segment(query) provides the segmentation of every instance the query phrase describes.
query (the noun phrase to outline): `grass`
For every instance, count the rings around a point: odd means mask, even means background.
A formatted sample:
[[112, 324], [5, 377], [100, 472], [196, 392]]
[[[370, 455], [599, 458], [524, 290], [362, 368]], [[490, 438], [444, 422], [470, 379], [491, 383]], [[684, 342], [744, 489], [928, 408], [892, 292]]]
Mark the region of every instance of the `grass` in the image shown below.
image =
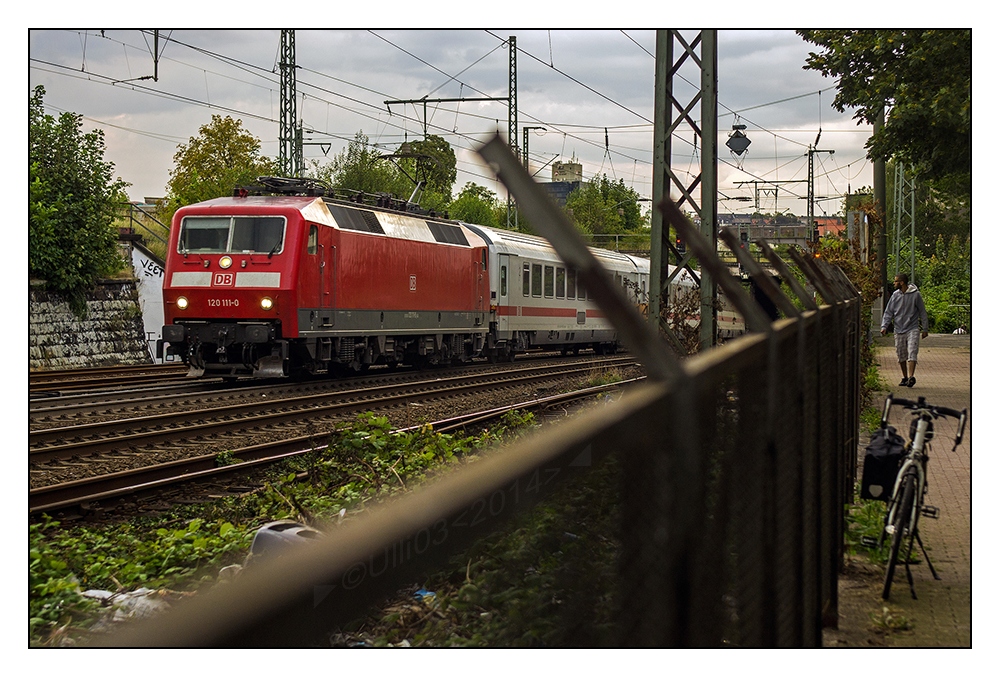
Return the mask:
[[593, 387], [607, 385], [621, 382], [626, 378], [620, 369], [614, 368], [610, 368], [602, 369], [598, 368], [591, 370], [585, 382], [585, 387]]
[[[29, 526], [29, 642], [38, 646], [52, 645], [82, 633], [102, 617], [102, 609], [81, 593], [89, 589], [120, 591], [145, 587], [190, 593], [215, 583], [219, 568], [244, 561], [257, 528], [268, 521], [290, 519], [309, 524], [335, 518], [341, 511], [352, 512], [393, 493], [413, 488], [432, 474], [519, 433], [535, 424], [529, 412], [512, 412], [496, 428], [475, 436], [439, 434], [428, 425], [413, 433], [395, 434], [386, 418], [364, 413], [352, 423], [339, 425], [325, 448], [287, 461], [270, 471], [263, 488], [244, 495], [176, 509], [160, 516], [125, 518], [113, 524], [60, 523], [47, 517]], [[216, 457], [220, 466], [235, 461], [231, 453], [223, 452]]]

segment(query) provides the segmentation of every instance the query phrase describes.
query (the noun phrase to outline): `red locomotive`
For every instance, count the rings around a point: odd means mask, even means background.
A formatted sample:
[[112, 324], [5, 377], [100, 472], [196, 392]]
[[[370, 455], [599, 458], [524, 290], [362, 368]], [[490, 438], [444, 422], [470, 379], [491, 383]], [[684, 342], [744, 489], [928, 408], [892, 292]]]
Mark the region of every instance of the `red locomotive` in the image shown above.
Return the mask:
[[[601, 352], [617, 349], [616, 332], [546, 240], [528, 235], [482, 227], [415, 212], [409, 204], [383, 198], [377, 206], [330, 198], [320, 186], [310, 180], [262, 178], [262, 187], [182, 208], [173, 217], [163, 289], [165, 324], [156, 354], [179, 356], [190, 366], [190, 376], [287, 376], [296, 374], [363, 370], [372, 364], [430, 364], [467, 361], [473, 358], [506, 359], [531, 348], [546, 347], [575, 352], [585, 347]], [[648, 261], [614, 252], [592, 250], [639, 304], [648, 287]]]

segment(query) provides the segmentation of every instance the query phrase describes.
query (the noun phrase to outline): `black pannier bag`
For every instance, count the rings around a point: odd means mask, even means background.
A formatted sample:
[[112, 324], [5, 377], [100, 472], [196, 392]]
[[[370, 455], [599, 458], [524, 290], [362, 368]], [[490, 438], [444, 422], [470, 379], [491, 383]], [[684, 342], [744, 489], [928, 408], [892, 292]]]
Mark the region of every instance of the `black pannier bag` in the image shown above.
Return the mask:
[[896, 431], [895, 427], [889, 426], [884, 430], [880, 429], [873, 434], [870, 442], [865, 451], [860, 493], [861, 499], [888, 501], [891, 496], [899, 469], [905, 455], [905, 441]]

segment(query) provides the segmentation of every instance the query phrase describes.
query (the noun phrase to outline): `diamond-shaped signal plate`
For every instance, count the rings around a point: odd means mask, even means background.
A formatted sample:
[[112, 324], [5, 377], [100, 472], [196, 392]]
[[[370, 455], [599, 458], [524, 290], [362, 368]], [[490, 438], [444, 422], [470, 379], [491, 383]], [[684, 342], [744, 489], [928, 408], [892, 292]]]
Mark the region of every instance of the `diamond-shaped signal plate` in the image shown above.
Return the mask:
[[730, 136], [726, 143], [730, 150], [738, 155], [742, 155], [748, 148], [751, 143], [750, 139], [745, 136], [740, 130], [735, 130]]

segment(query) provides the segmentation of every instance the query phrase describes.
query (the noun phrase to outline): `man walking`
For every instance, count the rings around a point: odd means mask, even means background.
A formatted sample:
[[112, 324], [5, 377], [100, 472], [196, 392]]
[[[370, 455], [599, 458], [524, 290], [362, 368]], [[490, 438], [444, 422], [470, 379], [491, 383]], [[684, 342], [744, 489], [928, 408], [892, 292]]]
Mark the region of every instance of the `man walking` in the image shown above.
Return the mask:
[[881, 335], [885, 335], [891, 323], [894, 327], [894, 336], [897, 355], [903, 378], [898, 385], [912, 388], [916, 380], [914, 376], [920, 339], [928, 336], [929, 322], [923, 300], [916, 286], [909, 283], [908, 277], [904, 272], [895, 276], [893, 285], [895, 289], [886, 306], [881, 325]]

